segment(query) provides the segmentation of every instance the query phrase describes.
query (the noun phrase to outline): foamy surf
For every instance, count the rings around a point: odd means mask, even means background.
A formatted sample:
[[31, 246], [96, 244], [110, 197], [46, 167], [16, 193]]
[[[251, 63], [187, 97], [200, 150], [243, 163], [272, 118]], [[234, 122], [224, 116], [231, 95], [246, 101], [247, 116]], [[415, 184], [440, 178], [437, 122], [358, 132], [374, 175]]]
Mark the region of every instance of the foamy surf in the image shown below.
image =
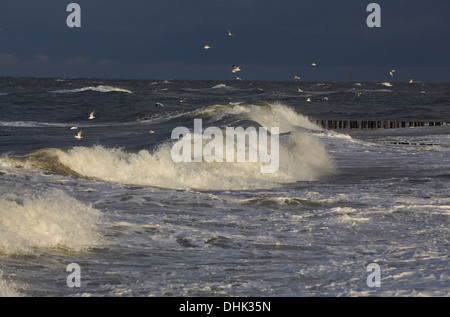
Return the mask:
[[66, 89], [53, 91], [53, 92], [58, 93], [75, 93], [89, 91], [100, 92], [104, 93], [113, 92], [130, 93], [131, 95], [132, 91], [125, 89], [110, 86], [104, 85], [100, 85], [98, 86], [91, 86], [75, 89]]
[[272, 174], [264, 174], [260, 173], [261, 162], [227, 162], [219, 163], [215, 162], [175, 163], [171, 157], [172, 142], [165, 143], [153, 152], [142, 150], [137, 153], [132, 153], [116, 148], [106, 148], [102, 146], [84, 147], [76, 147], [66, 151], [55, 149], [42, 150], [31, 154], [24, 158], [3, 157], [0, 166], [9, 167], [38, 168], [55, 172], [72, 174], [87, 178], [130, 185], [145, 186], [174, 189], [225, 190], [232, 190], [262, 188], [272, 188], [285, 184], [300, 181], [314, 181], [331, 174], [334, 170], [333, 160], [327, 153], [323, 145], [317, 138], [300, 132], [296, 132], [281, 139], [279, 150], [279, 170]]
[[59, 189], [36, 194], [29, 192], [19, 194], [7, 194], [0, 197], [0, 254], [9, 255], [31, 254], [34, 250], [51, 249], [57, 249], [70, 252], [84, 251], [101, 243], [102, 237], [98, 227], [102, 221], [102, 216], [100, 212], [92, 207], [84, 204], [69, 196]]
[[[267, 127], [279, 127], [279, 169], [273, 174], [261, 174], [261, 168], [268, 165], [261, 162], [207, 162], [177, 163], [173, 161], [172, 150], [175, 143], [171, 140], [162, 143], [154, 151], [142, 150], [136, 154], [119, 148], [108, 148], [103, 146], [83, 147], [75, 147], [69, 150], [51, 149], [38, 150], [23, 157], [3, 157], [0, 161], [0, 166], [8, 167], [37, 168], [53, 172], [130, 185], [175, 189], [222, 190], [235, 190], [277, 187], [286, 184], [302, 181], [315, 181], [334, 173], [334, 162], [319, 138], [309, 132], [323, 130], [306, 117], [279, 103], [254, 102], [252, 103], [240, 103], [212, 106], [186, 114], [189, 121], [191, 117], [208, 117], [211, 124], [217, 123], [225, 118], [232, 124], [247, 119], [252, 124]], [[246, 157], [250, 151], [247, 143]]]
[[261, 101], [257, 102], [221, 104], [207, 107], [196, 111], [191, 115], [196, 116], [211, 116], [213, 121], [218, 121], [228, 116], [234, 118], [252, 120], [264, 127], [279, 127], [280, 133], [284, 133], [298, 130], [299, 129], [321, 130], [323, 129], [311, 121], [305, 116], [298, 113], [293, 109], [280, 103], [269, 103]]
[[20, 297], [21, 295], [17, 290], [15, 284], [5, 280], [3, 274], [2, 270], [0, 270], [0, 298], [9, 297]]
[[60, 127], [65, 127], [68, 126], [62, 123], [38, 122], [34, 121], [12, 121], [10, 122], [0, 121], [0, 126], [7, 127], [14, 127], [35, 128], [55, 127], [59, 128]]

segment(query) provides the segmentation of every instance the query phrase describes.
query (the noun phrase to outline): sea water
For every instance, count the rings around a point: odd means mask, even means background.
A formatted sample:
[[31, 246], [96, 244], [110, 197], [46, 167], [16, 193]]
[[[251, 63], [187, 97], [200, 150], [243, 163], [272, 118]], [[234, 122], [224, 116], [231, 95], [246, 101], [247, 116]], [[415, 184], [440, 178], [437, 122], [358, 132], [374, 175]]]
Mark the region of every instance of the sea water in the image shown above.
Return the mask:
[[[450, 125], [389, 129], [324, 129], [316, 120], [380, 120], [414, 122], [450, 122], [450, 85], [441, 83], [394, 83], [390, 88], [374, 82], [305, 82], [122, 80], [2, 78], [0, 82], [0, 296], [380, 296], [450, 296], [449, 256], [450, 176]], [[170, 135], [177, 126], [193, 128], [195, 119], [202, 119], [203, 127], [279, 127], [279, 165], [277, 173], [260, 173], [260, 164], [252, 162], [174, 162], [171, 152], [174, 142]], [[73, 262], [80, 266], [80, 287], [69, 287], [67, 267]], [[380, 286], [375, 288], [368, 281], [370, 264], [374, 263], [380, 266]], [[84, 137], [78, 141], [74, 136], [81, 129]], [[87, 119], [94, 110], [96, 119]], [[165, 107], [154, 107], [157, 101]]]

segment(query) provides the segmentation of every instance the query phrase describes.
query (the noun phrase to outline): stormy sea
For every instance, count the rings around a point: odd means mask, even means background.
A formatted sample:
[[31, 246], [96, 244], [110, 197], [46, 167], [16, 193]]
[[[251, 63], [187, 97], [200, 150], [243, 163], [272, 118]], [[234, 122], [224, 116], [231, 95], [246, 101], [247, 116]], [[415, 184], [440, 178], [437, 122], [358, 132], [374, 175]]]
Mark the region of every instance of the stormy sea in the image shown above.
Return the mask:
[[[138, 297], [219, 297], [223, 296], [288, 297], [332, 296], [450, 296], [449, 252], [450, 182], [450, 83], [393, 82], [388, 85], [377, 82], [219, 81], [34, 78], [0, 78], [0, 296], [35, 297], [127, 296]], [[277, 169], [272, 173], [261, 173], [261, 161], [214, 161], [206, 159], [176, 162], [172, 151], [179, 140], [173, 138], [173, 131], [180, 126], [194, 132], [195, 119], [202, 119], [202, 132], [209, 128], [278, 128]]]

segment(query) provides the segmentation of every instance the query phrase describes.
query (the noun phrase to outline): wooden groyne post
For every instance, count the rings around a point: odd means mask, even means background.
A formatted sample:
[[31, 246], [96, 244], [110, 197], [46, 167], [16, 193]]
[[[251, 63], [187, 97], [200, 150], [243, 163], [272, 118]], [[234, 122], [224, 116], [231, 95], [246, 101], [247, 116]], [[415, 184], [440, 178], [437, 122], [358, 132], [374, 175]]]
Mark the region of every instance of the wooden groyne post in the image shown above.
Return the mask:
[[404, 121], [386, 121], [375, 120], [377, 121], [369, 120], [316, 120], [316, 124], [323, 128], [332, 129], [389, 129], [421, 127], [429, 126], [430, 127], [437, 127], [446, 125], [450, 125], [450, 122], [428, 122], [410, 121], [412, 122]]

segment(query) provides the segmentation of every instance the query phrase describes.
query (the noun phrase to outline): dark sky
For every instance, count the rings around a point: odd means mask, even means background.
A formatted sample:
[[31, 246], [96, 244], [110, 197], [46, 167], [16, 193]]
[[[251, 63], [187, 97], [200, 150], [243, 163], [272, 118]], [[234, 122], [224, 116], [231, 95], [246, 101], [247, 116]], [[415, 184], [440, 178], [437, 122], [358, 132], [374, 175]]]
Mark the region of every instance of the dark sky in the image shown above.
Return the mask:
[[[411, 78], [420, 81], [450, 81], [450, 0], [387, 0], [383, 1], [359, 0], [319, 0], [313, 1], [291, 0], [91, 0], [66, 1], [56, 0], [0, 0], [0, 76], [72, 77], [174, 79], [234, 79], [236, 75], [231, 72], [232, 65], [240, 65], [243, 71], [237, 74], [241, 79], [265, 80], [291, 80], [298, 74], [304, 81], [329, 80], [347, 80], [351, 77], [359, 81], [405, 81]], [[366, 23], [367, 15], [366, 8], [371, 1], [381, 5], [381, 28], [369, 28]], [[81, 28], [69, 28], [66, 24], [67, 15], [66, 8], [73, 1], [81, 6]], [[390, 69], [396, 69], [395, 78], [391, 79], [388, 73]], [[229, 26], [235, 35], [229, 38], [226, 31]], [[203, 50], [203, 44], [209, 44], [212, 48]], [[311, 62], [316, 62], [318, 66], [312, 67]]]

